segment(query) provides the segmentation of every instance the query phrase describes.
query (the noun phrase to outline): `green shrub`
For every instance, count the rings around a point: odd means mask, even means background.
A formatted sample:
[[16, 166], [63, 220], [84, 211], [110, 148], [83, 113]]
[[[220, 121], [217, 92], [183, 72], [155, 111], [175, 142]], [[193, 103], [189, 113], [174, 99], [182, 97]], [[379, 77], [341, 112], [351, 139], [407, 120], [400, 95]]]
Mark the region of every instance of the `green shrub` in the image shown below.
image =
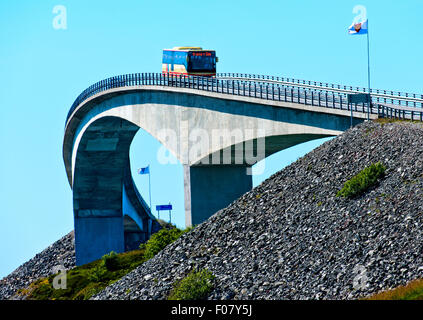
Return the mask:
[[372, 164], [361, 171], [355, 176], [346, 182], [341, 190], [338, 191], [337, 196], [352, 198], [362, 194], [371, 187], [376, 184], [378, 178], [383, 176], [385, 172], [386, 168], [381, 162], [377, 162]]
[[147, 260], [153, 258], [154, 256], [168, 245], [178, 239], [182, 234], [186, 232], [177, 228], [170, 229], [163, 229], [153, 234], [149, 240], [144, 244], [140, 244], [140, 248], [145, 250], [144, 254], [144, 258]]
[[117, 254], [113, 251], [108, 254], [104, 255], [102, 258], [104, 265], [108, 271], [115, 271], [119, 269], [120, 267], [119, 262], [119, 258]]
[[88, 273], [88, 280], [91, 282], [101, 282], [103, 281], [105, 277], [107, 272], [106, 268], [102, 265], [97, 265], [90, 270], [92, 271]]
[[197, 271], [193, 270], [184, 278], [176, 283], [169, 296], [168, 297], [169, 300], [199, 300], [207, 298], [208, 294], [213, 290], [214, 286], [213, 282], [215, 278], [211, 272], [206, 269], [201, 269], [203, 270]]

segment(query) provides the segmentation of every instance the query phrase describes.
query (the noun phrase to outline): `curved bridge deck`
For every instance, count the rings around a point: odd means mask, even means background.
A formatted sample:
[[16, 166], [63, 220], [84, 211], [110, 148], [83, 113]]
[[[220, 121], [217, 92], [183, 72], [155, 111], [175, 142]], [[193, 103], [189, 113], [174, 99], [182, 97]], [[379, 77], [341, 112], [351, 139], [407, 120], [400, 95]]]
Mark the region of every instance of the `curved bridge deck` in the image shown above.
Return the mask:
[[129, 170], [129, 147], [137, 131], [142, 128], [162, 143], [183, 164], [186, 225], [199, 224], [220, 209], [225, 207], [252, 187], [251, 166], [271, 154], [299, 143], [324, 137], [337, 135], [367, 118], [390, 117], [414, 120], [423, 120], [422, 98], [416, 95], [386, 92], [372, 92], [372, 103], [369, 109], [363, 104], [347, 104], [347, 94], [361, 92], [360, 88], [345, 87], [281, 78], [232, 74], [221, 74], [216, 78], [184, 77], [150, 74], [131, 74], [114, 77], [98, 82], [82, 92], [75, 101], [67, 115], [63, 145], [63, 156], [69, 182], [73, 190], [75, 233], [77, 264], [83, 264], [99, 258], [110, 251], [120, 252], [135, 248], [160, 228], [150, 209], [138, 192]]
[[[341, 85], [279, 77], [232, 73], [226, 73], [218, 74], [216, 79], [200, 77], [169, 76], [158, 73], [136, 73], [112, 77], [98, 82], [84, 90], [77, 98], [70, 109], [66, 120], [66, 124], [74, 110], [86, 99], [103, 91], [118, 88], [138, 86], [161, 86], [190, 88], [198, 90], [221, 93], [232, 95], [251, 97], [269, 100], [291, 102], [308, 105], [345, 110], [350, 110], [347, 100], [347, 93], [368, 93], [366, 88]], [[371, 89], [372, 103], [371, 114], [376, 114], [382, 117], [395, 117], [399, 119], [423, 120], [423, 95], [390, 91], [390, 90]], [[353, 105], [353, 110], [359, 112], [368, 112], [363, 106]]]

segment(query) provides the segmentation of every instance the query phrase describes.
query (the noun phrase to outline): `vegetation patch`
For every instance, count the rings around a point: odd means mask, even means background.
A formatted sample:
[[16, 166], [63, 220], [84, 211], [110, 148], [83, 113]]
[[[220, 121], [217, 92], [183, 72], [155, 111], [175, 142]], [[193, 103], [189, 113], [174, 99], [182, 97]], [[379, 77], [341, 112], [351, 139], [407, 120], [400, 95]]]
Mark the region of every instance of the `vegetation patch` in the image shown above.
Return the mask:
[[404, 286], [400, 286], [394, 289], [390, 290], [386, 290], [366, 298], [363, 300], [423, 300], [423, 279], [418, 279], [411, 282]]
[[202, 269], [198, 271], [192, 270], [186, 277], [179, 281], [175, 283], [174, 287], [171, 291], [168, 297], [168, 300], [201, 300], [207, 298], [208, 294], [213, 290], [215, 277], [208, 269]]
[[418, 120], [410, 120], [406, 119], [390, 118], [386, 117], [384, 118], [380, 118], [373, 120], [376, 123], [380, 124], [382, 128], [385, 124], [395, 123], [399, 122], [400, 123], [410, 123], [421, 124], [423, 123]]
[[120, 260], [117, 254], [113, 251], [108, 254], [107, 254], [102, 257], [104, 266], [105, 266], [108, 271], [114, 271], [119, 270], [120, 266]]
[[66, 272], [66, 289], [55, 289], [53, 286], [53, 279], [58, 275], [52, 275], [46, 278], [39, 279], [29, 286], [33, 288], [27, 297], [30, 300], [85, 300], [96, 294], [115, 281], [119, 279], [145, 261], [143, 250], [136, 250], [119, 254], [112, 252], [110, 254], [103, 256], [103, 258], [82, 266], [76, 267]]
[[338, 197], [353, 198], [362, 194], [371, 187], [375, 185], [380, 177], [384, 176], [386, 168], [381, 162], [377, 162], [372, 164], [361, 171], [345, 183], [342, 189], [338, 191], [337, 196]]
[[148, 260], [155, 256], [155, 255], [177, 239], [183, 234], [191, 230], [191, 227], [184, 230], [181, 230], [177, 228], [172, 228], [170, 229], [162, 229], [151, 236], [148, 242], [140, 245], [140, 249], [144, 250], [144, 257]]
[[18, 294], [30, 300], [85, 300], [90, 298], [146, 261], [150, 259], [167, 245], [174, 241], [180, 236], [192, 228], [182, 230], [170, 225], [156, 233], [144, 244], [140, 245], [140, 249], [118, 254], [114, 252], [105, 255], [100, 259], [84, 265], [76, 267], [66, 272], [66, 289], [55, 289], [53, 286], [53, 279], [58, 275], [52, 275], [46, 278], [39, 279], [30, 284], [28, 288], [20, 290]]

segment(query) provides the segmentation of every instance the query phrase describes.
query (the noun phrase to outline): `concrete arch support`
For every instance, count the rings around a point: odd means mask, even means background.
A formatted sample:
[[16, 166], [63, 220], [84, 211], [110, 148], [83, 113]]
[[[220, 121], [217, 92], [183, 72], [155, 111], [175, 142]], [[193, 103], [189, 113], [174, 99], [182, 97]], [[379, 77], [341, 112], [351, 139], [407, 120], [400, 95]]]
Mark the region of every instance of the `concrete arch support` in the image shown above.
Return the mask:
[[[78, 265], [92, 261], [111, 251], [122, 252], [129, 249], [133, 249], [148, 238], [152, 231], [147, 220], [154, 220], [142, 199], [138, 195], [132, 180], [129, 169], [129, 146], [135, 134], [139, 128], [126, 120], [114, 117], [103, 117], [89, 124], [80, 140], [77, 149], [73, 186], [73, 197], [75, 232], [76, 260]], [[156, 229], [159, 227], [155, 224]]]
[[[323, 137], [338, 135], [351, 126], [350, 112], [343, 110], [335, 110], [293, 103], [227, 95], [214, 92], [203, 92], [192, 89], [151, 86], [128, 87], [104, 91], [85, 100], [71, 114], [66, 125], [63, 149], [63, 155], [69, 182], [73, 190], [77, 256], [77, 263], [85, 262], [111, 250], [121, 251], [132, 246], [127, 238], [145, 240], [158, 228], [157, 223], [133, 183], [129, 168], [129, 145], [140, 127], [162, 143], [164, 149], [157, 154], [158, 161], [166, 161], [163, 150], [167, 149], [182, 163], [184, 170], [185, 212], [187, 225], [200, 223], [252, 188], [251, 166], [271, 154], [299, 143]], [[357, 113], [353, 118], [354, 125], [365, 119]]]

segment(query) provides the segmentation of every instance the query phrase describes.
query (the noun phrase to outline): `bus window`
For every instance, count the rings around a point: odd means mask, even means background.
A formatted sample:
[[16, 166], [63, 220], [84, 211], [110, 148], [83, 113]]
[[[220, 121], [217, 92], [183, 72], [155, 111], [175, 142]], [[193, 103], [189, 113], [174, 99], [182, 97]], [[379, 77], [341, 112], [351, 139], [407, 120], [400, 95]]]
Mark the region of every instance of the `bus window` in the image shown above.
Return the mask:
[[213, 52], [190, 52], [189, 55], [189, 71], [204, 71], [215, 72], [216, 68], [216, 60], [215, 53]]

